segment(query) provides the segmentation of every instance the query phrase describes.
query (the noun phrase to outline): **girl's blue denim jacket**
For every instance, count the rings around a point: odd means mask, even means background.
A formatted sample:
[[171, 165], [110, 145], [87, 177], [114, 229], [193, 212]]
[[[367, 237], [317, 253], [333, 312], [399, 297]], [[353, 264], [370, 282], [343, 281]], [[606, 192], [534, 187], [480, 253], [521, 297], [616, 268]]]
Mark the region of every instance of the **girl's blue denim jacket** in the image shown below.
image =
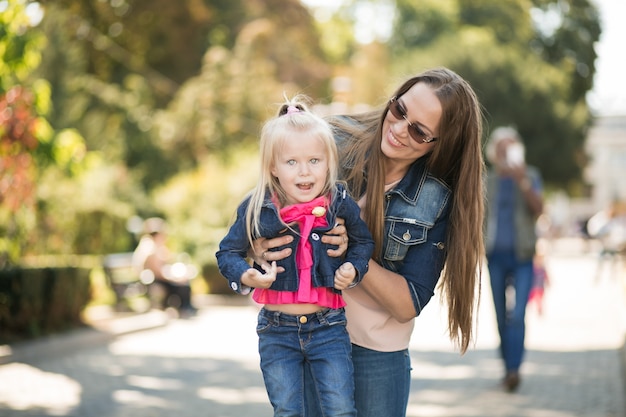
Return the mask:
[[[360, 281], [367, 271], [374, 245], [371, 235], [366, 225], [360, 218], [360, 209], [354, 200], [350, 197], [342, 184], [337, 184], [337, 188], [331, 199], [330, 207], [326, 214], [328, 226], [313, 228], [309, 237], [313, 252], [312, 283], [314, 287], [326, 287], [333, 288], [335, 271], [345, 262], [351, 262], [357, 271], [356, 282]], [[228, 233], [220, 243], [216, 256], [220, 272], [229, 282], [230, 288], [239, 293], [246, 294], [251, 290], [241, 284], [241, 276], [250, 266], [246, 260], [250, 246], [246, 234], [246, 213], [249, 202], [249, 196], [238, 206], [236, 219]], [[292, 255], [276, 263], [286, 269], [279, 275], [269, 289], [281, 291], [297, 291], [299, 282], [298, 271], [295, 260], [296, 249], [300, 240], [298, 224], [287, 227], [280, 219], [278, 210], [267, 193], [263, 205], [260, 221], [261, 228], [259, 237], [272, 238], [288, 234], [295, 238], [290, 244], [273, 249], [278, 251], [288, 247], [292, 249]], [[345, 257], [341, 258], [327, 256], [327, 249], [336, 249], [336, 246], [323, 243], [320, 237], [335, 226], [337, 217], [344, 219], [349, 241]], [[265, 272], [258, 264], [254, 263], [253, 267], [260, 271]]]
[[407, 173], [397, 186], [385, 193], [385, 238], [383, 244], [382, 266], [386, 269], [402, 275], [407, 281], [417, 314], [419, 315], [434, 293], [438, 281], [445, 262], [446, 254], [446, 239], [449, 209], [451, 204], [451, 190], [447, 184], [434, 176], [426, 170], [426, 157], [422, 157], [412, 164]]

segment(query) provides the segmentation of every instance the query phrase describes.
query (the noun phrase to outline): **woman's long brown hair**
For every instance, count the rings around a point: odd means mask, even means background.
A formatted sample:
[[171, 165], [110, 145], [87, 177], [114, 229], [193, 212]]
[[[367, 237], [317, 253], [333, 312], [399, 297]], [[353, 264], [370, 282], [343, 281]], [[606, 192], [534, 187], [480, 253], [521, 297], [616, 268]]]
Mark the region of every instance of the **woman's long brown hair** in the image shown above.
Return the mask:
[[[448, 184], [453, 194], [446, 239], [446, 260], [441, 278], [442, 295], [448, 303], [448, 328], [450, 336], [464, 353], [473, 337], [474, 310], [477, 305], [476, 290], [480, 295], [480, 273], [484, 256], [483, 234], [484, 194], [483, 176], [484, 166], [481, 143], [482, 135], [482, 111], [476, 95], [468, 83], [450, 69], [436, 68], [424, 72], [405, 81], [393, 95], [400, 97], [418, 82], [430, 86], [441, 103], [442, 113], [437, 144], [427, 158], [427, 169], [436, 177]], [[353, 116], [355, 123], [339, 118], [333, 121], [334, 127], [345, 136], [345, 141], [340, 144], [341, 175], [348, 183], [354, 194], [364, 193], [368, 196], [363, 215], [376, 243], [374, 259], [380, 263], [384, 236], [384, 204], [385, 160], [380, 147], [383, 122], [389, 109], [388, 104], [382, 110]]]

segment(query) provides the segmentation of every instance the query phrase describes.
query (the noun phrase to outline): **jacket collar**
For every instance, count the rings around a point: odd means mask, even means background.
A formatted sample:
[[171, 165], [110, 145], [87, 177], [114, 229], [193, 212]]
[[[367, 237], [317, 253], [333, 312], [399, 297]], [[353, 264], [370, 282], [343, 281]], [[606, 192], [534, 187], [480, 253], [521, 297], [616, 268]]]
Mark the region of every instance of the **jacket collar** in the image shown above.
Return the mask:
[[408, 203], [412, 205], [416, 204], [419, 193], [425, 181], [428, 174], [426, 167], [427, 157], [421, 157], [412, 164], [406, 174], [397, 186], [387, 193], [396, 193]]

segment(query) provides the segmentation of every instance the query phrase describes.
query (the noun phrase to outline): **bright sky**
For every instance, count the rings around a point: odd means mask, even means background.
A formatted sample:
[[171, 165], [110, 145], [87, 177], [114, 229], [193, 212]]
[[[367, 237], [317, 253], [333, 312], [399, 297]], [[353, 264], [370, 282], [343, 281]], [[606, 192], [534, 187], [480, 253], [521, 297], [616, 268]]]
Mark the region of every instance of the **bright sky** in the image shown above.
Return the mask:
[[594, 81], [594, 89], [588, 96], [589, 105], [600, 115], [626, 115], [626, 49], [624, 45], [626, 38], [626, 0], [595, 0], [600, 12], [602, 31], [601, 37], [596, 50], [598, 57], [596, 64], [596, 77]]
[[[602, 28], [602, 34], [596, 50], [598, 57], [596, 64], [596, 76], [594, 82], [594, 88], [588, 95], [589, 104], [595, 113], [599, 115], [626, 115], [626, 48], [623, 44], [626, 40], [626, 0], [594, 0], [599, 9]], [[377, 11], [365, 10], [360, 11], [361, 17], [366, 21], [371, 21], [372, 14], [391, 18], [392, 14], [384, 6], [384, 1]], [[314, 6], [322, 6], [327, 10], [331, 10], [337, 7], [339, 2], [335, 0], [301, 0], [306, 4]], [[372, 33], [355, 33], [361, 40], [368, 41]], [[389, 25], [379, 25], [375, 26], [381, 28]], [[385, 33], [377, 33], [384, 37]], [[319, 18], [324, 18], [322, 13]], [[367, 25], [371, 31], [371, 25]]]

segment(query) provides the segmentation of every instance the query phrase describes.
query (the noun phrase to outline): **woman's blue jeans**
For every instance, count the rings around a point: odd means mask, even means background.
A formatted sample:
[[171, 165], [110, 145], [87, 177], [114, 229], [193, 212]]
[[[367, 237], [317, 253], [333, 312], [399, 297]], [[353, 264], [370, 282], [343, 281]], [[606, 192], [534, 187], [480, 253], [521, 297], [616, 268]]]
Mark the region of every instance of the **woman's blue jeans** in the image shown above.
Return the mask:
[[[408, 350], [392, 352], [380, 352], [364, 348], [356, 345], [352, 345], [352, 354], [354, 366], [355, 390], [355, 398], [358, 417], [405, 417], [410, 390], [411, 373], [411, 362]], [[317, 405], [318, 399], [310, 388], [309, 375], [304, 383], [307, 387], [307, 410], [306, 417], [320, 417], [325, 416]]]
[[[506, 371], [518, 371], [521, 365], [524, 353], [525, 325], [525, 313], [529, 295], [533, 280], [533, 265], [532, 260], [520, 261], [516, 258], [514, 251], [494, 251], [487, 257], [492, 292], [501, 344], [500, 345], [500, 352], [503, 359]], [[507, 308], [506, 294], [508, 285], [512, 285], [515, 290], [515, 297], [513, 305]]]
[[[259, 312], [257, 329], [262, 373], [270, 401], [274, 409], [274, 416], [305, 416], [305, 383], [315, 393], [315, 397], [325, 416], [356, 417], [354, 401], [354, 378], [351, 357], [351, 346], [346, 327], [345, 313], [343, 309], [328, 309], [308, 315], [292, 315], [263, 309]], [[309, 370], [308, 377], [305, 381], [305, 368]]]

